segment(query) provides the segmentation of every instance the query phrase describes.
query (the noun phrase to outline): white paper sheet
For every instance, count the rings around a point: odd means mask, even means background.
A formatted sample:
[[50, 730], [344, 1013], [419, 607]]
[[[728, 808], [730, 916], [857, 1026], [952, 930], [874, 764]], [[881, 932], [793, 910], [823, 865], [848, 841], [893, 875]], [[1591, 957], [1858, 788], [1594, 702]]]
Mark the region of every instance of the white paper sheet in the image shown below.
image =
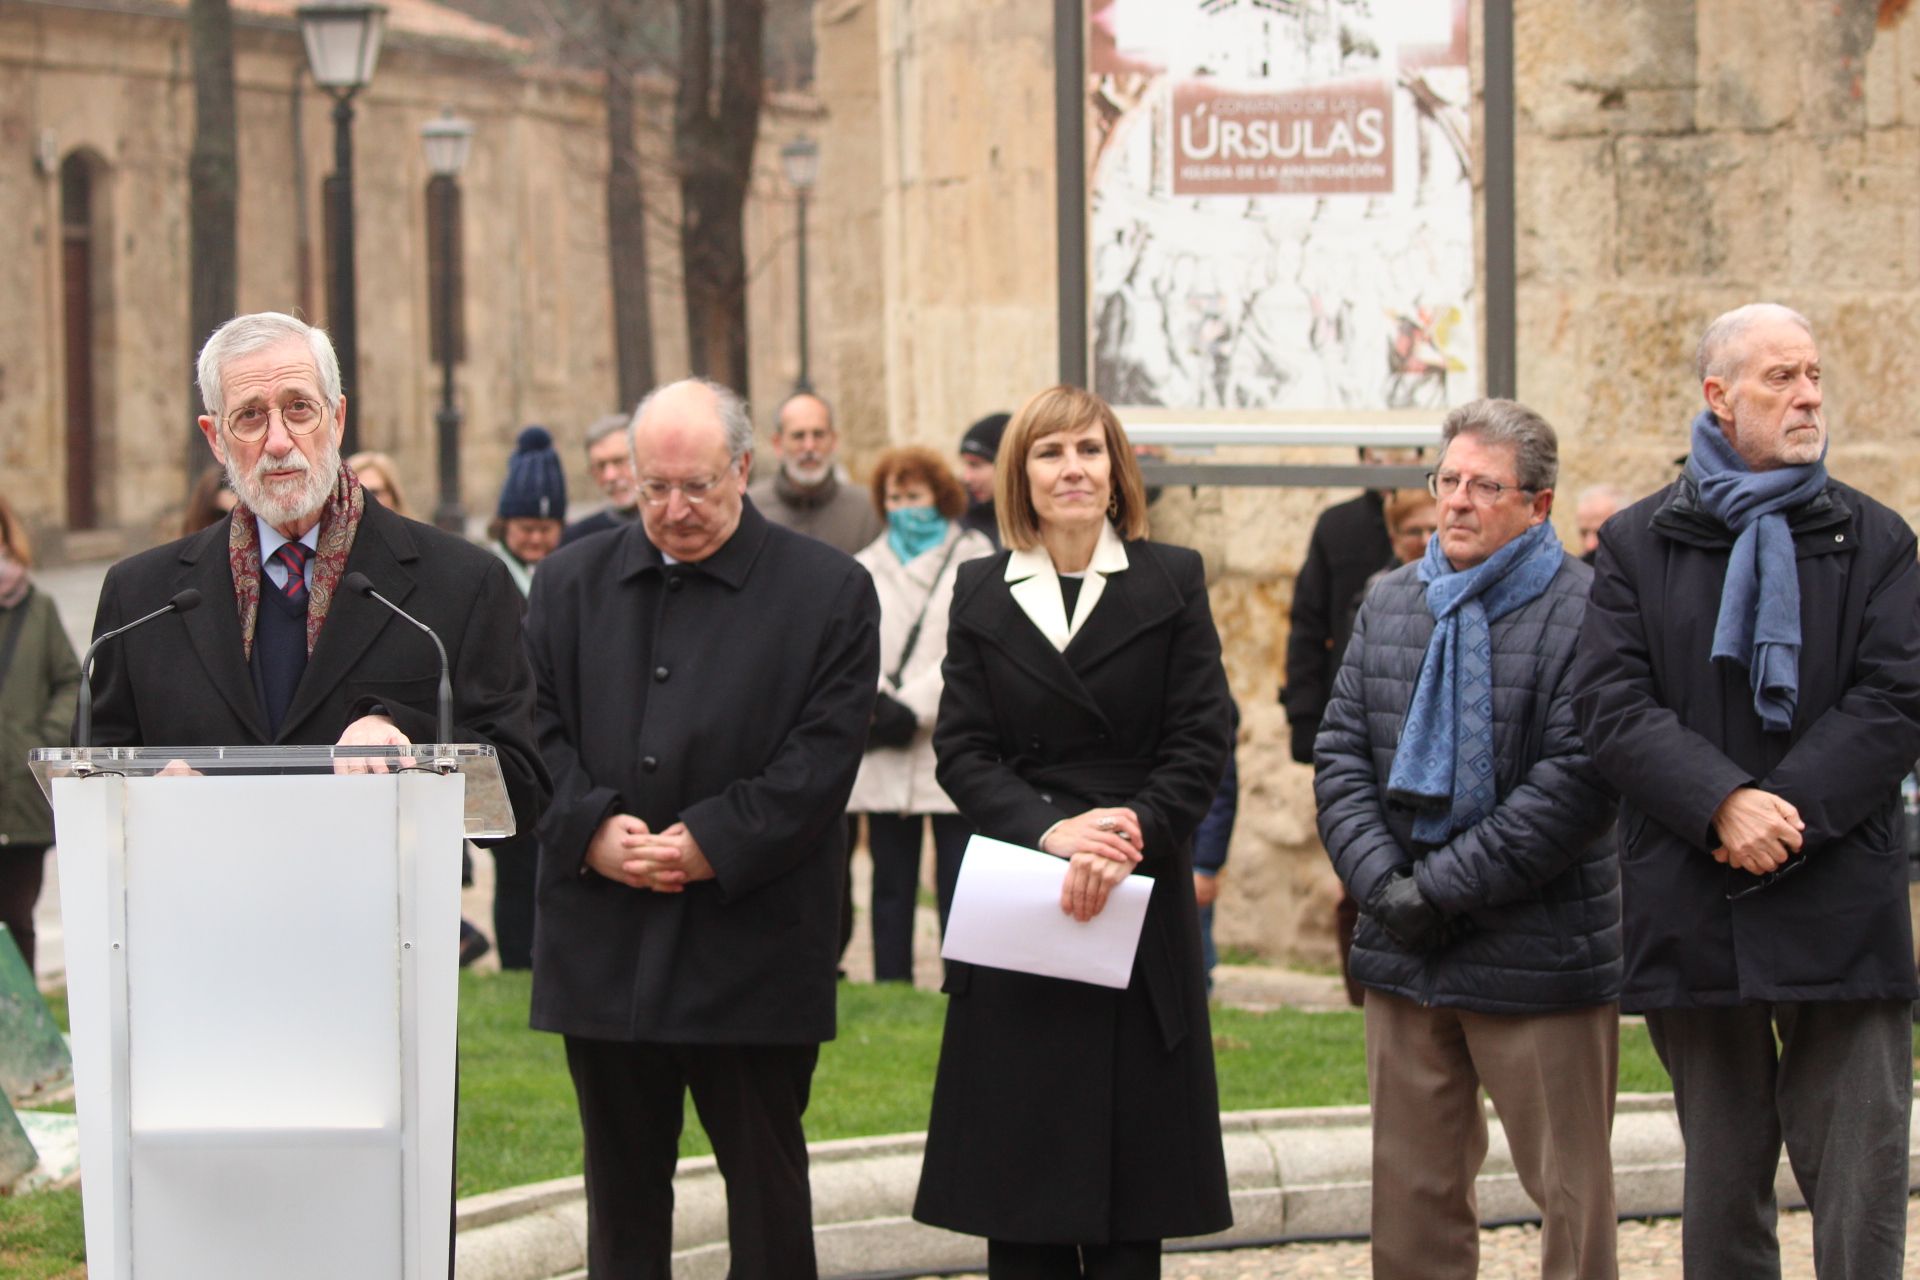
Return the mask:
[[1119, 989], [1128, 984], [1153, 884], [1151, 879], [1134, 874], [1115, 887], [1101, 913], [1083, 924], [1061, 910], [1060, 892], [1069, 864], [1043, 852], [976, 835], [966, 847], [941, 951], [945, 959], [1091, 983]]

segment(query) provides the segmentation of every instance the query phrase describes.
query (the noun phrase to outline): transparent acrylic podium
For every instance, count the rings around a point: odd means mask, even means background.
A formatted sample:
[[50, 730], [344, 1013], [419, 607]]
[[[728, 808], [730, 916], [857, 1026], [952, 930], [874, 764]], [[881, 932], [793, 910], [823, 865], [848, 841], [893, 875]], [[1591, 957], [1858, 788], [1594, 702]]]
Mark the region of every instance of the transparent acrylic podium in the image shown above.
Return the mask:
[[[491, 747], [418, 745], [408, 748], [253, 747], [41, 749], [30, 764], [54, 803], [90, 1276], [97, 1280], [439, 1280], [449, 1274], [461, 840], [513, 833], [511, 810]], [[364, 764], [385, 772], [343, 774]]]

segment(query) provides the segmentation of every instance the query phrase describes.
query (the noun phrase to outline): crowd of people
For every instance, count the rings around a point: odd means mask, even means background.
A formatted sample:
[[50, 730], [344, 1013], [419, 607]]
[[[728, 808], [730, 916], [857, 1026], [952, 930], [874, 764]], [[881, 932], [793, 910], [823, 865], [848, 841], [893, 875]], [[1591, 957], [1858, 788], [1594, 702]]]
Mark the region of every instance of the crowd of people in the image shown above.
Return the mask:
[[[924, 850], [944, 928], [972, 834], [1057, 857], [1060, 912], [1090, 922], [1130, 876], [1153, 881], [1130, 980], [1119, 989], [955, 960], [942, 970], [947, 1007], [915, 1217], [987, 1239], [991, 1277], [1158, 1276], [1162, 1242], [1231, 1224], [1208, 1011], [1211, 906], [1234, 812], [1236, 723], [1199, 555], [1149, 538], [1151, 492], [1114, 410], [1088, 391], [1056, 386], [966, 429], [956, 454], [893, 447], [854, 484], [827, 401], [802, 391], [774, 413], [770, 474], [753, 481], [754, 427], [737, 393], [697, 378], [666, 385], [585, 433], [587, 463], [608, 507], [569, 527], [564, 466], [545, 427], [519, 433], [484, 548], [410, 520], [391, 459], [337, 452], [347, 408], [326, 334], [270, 312], [230, 321], [200, 354], [201, 427], [214, 457], [178, 542], [115, 565], [101, 594], [96, 634], [194, 585], [213, 607], [141, 630], [106, 652], [93, 675], [99, 743], [419, 743], [433, 726], [411, 647], [377, 643], [389, 617], [334, 587], [348, 570], [404, 585], [454, 655], [456, 733], [499, 750], [521, 834], [495, 845], [494, 941], [504, 966], [532, 968], [532, 1026], [562, 1036], [584, 1130], [590, 1275], [667, 1276], [682, 1103], [689, 1091], [725, 1175], [734, 1276], [813, 1275], [804, 1114], [853, 923], [850, 859], [871, 853], [874, 978], [909, 981]], [[1294, 590], [1284, 695], [1294, 758], [1312, 764], [1319, 833], [1344, 893], [1336, 927], [1352, 1000], [1363, 1007], [1373, 1134], [1373, 1274], [1471, 1278], [1478, 1265], [1474, 1180], [1490, 1143], [1482, 1091], [1497, 1109], [1521, 1184], [1540, 1209], [1544, 1277], [1615, 1277], [1612, 1133], [1621, 1011], [1642, 1012], [1673, 1087], [1687, 1157], [1683, 1233], [1689, 1278], [1779, 1275], [1774, 1178], [1783, 1144], [1812, 1210], [1822, 1277], [1897, 1277], [1903, 1264], [1915, 975], [1896, 787], [1920, 753], [1920, 559], [1899, 516], [1828, 474], [1818, 347], [1805, 317], [1761, 303], [1716, 318], [1696, 352], [1701, 401], [1679, 477], [1641, 500], [1604, 485], [1578, 495], [1579, 555], [1552, 528], [1560, 442], [1534, 409], [1489, 398], [1450, 411], [1423, 490], [1372, 490], [1321, 515]], [[47, 603], [31, 586], [26, 532], [0, 502], [0, 917], [31, 959], [31, 909], [51, 822], [18, 758], [64, 734], [80, 672]], [[182, 688], [185, 664], [209, 673], [212, 689]]]

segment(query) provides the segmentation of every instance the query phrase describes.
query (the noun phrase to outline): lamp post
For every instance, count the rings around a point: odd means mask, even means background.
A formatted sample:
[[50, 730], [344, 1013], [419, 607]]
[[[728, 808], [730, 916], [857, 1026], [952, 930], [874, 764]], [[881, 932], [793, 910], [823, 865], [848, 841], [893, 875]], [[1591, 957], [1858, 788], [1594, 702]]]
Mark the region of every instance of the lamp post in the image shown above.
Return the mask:
[[460, 493], [460, 414], [455, 404], [454, 372], [459, 328], [456, 322], [458, 256], [456, 252], [459, 208], [457, 178], [467, 159], [474, 130], [471, 122], [454, 117], [450, 111], [422, 126], [421, 134], [429, 170], [428, 209], [437, 222], [438, 260], [437, 342], [442, 366], [441, 402], [436, 415], [439, 491], [433, 522], [441, 529], [464, 533], [465, 519]]
[[[352, 185], [352, 98], [373, 76], [383, 36], [387, 6], [358, 0], [321, 0], [296, 8], [310, 69], [317, 84], [334, 99], [335, 171], [329, 188], [332, 204], [331, 230], [332, 276], [328, 322], [340, 364], [342, 393], [358, 393]], [[357, 449], [357, 414], [349, 414], [342, 444], [344, 453]]]
[[817, 181], [819, 168], [819, 147], [811, 138], [799, 137], [783, 146], [780, 153], [784, 174], [796, 193], [797, 225], [797, 289], [799, 366], [794, 388], [796, 392], [810, 392], [809, 359], [807, 244], [807, 207], [809, 194]]

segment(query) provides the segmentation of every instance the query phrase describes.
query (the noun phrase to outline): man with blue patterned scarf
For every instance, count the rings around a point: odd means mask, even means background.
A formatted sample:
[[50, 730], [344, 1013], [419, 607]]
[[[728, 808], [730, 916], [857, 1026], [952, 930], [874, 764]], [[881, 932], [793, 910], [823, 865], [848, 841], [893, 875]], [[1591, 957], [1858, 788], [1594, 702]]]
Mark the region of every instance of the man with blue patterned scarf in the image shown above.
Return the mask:
[[1542, 1213], [1542, 1276], [1552, 1280], [1612, 1280], [1617, 1275], [1610, 1135], [1616, 1087], [1621, 956], [1617, 860], [1610, 837], [1613, 795], [1595, 771], [1575, 726], [1569, 675], [1592, 572], [1563, 550], [1548, 520], [1558, 468], [1554, 430], [1524, 404], [1483, 399], [1452, 410], [1442, 426], [1442, 455], [1428, 482], [1439, 504], [1439, 529], [1423, 558], [1383, 577], [1364, 600], [1314, 747], [1320, 836], [1350, 894], [1363, 905], [1351, 973], [1363, 985], [1373, 1135], [1372, 1265], [1376, 1279], [1469, 1280], [1477, 1273], [1479, 1222], [1473, 1182], [1489, 1146], [1481, 1088], [1499, 1112], [1519, 1179]]
[[1594, 586], [1575, 671], [1577, 712], [1596, 764], [1621, 795], [1626, 1010], [1644, 1011], [1652, 1041], [1671, 1075], [1686, 1154], [1682, 1253], [1687, 1279], [1780, 1277], [1774, 1188], [1783, 1143], [1812, 1214], [1817, 1275], [1891, 1280], [1903, 1273], [1912, 1079], [1911, 1007], [1916, 991], [1897, 785], [1920, 751], [1920, 575], [1914, 535], [1900, 515], [1828, 475], [1819, 350], [1807, 318], [1776, 304], [1751, 304], [1716, 318], [1700, 340], [1696, 364], [1706, 406], [1693, 421], [1687, 469], [1674, 484], [1614, 517], [1601, 532]]

